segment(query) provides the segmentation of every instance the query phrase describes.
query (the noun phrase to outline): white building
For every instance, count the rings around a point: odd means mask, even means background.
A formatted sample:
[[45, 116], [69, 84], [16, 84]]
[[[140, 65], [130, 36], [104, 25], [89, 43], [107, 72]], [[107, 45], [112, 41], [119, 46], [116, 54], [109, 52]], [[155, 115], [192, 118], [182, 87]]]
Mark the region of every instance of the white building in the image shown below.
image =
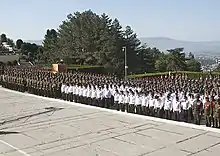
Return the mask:
[[216, 59], [216, 64], [220, 64], [220, 59]]
[[13, 49], [9, 44], [8, 46], [7, 42], [2, 42], [3, 47], [7, 49], [11, 52], [13, 51]]

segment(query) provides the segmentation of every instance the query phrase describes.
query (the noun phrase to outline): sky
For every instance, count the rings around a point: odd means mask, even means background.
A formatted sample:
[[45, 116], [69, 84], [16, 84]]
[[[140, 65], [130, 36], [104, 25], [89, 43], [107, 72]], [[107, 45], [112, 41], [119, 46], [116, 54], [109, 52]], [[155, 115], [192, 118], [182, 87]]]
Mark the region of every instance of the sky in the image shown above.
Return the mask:
[[19, 38], [26, 40], [39, 40], [43, 39], [47, 29], [53, 28], [57, 29], [59, 26], [69, 13], [73, 13], [77, 11], [81, 12], [89, 9], [98, 14], [106, 13], [112, 18], [117, 18], [123, 27], [127, 25], [131, 26], [133, 30], [137, 33], [138, 37], [167, 37], [179, 40], [192, 41], [212, 41], [216, 40], [220, 41], [220, 21], [219, 17], [220, 13], [220, 0], [52, 0], [0, 0], [0, 34], [5, 33], [10, 38], [15, 40]]

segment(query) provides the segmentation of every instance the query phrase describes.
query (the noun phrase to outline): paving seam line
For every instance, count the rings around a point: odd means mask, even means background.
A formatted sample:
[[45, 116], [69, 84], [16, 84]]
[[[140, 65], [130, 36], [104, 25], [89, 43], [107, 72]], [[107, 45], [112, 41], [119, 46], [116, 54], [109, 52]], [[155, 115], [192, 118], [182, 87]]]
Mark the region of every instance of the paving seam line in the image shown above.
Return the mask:
[[0, 140], [0, 143], [4, 143], [3, 144], [8, 146], [12, 148], [21, 154], [25, 156], [32, 156], [28, 154], [22, 150], [21, 150], [18, 148], [2, 140]]

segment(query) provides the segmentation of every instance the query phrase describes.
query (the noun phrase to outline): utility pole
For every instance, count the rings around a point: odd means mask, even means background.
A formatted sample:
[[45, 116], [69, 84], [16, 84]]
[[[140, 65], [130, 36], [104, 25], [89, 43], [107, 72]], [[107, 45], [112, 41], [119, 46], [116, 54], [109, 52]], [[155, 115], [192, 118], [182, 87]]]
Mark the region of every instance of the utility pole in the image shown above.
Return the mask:
[[125, 57], [124, 59], [125, 65], [124, 69], [125, 67], [124, 71], [125, 69], [125, 72], [124, 75], [125, 73], [124, 77], [126, 81], [127, 79], [127, 68], [128, 70], [127, 61], [127, 49], [125, 45], [122, 50], [124, 51]]

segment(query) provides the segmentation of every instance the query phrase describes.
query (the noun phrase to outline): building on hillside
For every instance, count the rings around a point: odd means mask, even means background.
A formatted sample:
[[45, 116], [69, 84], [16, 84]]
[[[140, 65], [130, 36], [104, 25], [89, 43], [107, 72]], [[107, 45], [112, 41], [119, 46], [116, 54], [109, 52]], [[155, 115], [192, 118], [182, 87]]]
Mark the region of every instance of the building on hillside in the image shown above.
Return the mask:
[[7, 42], [4, 42], [0, 43], [0, 62], [3, 63], [12, 62], [17, 61], [18, 63], [19, 59], [19, 54], [16, 54], [13, 48], [9, 45], [8, 44]]
[[7, 49], [10, 51], [8, 52], [13, 52], [13, 49], [10, 45], [9, 46], [7, 42], [2, 42], [2, 46]]

